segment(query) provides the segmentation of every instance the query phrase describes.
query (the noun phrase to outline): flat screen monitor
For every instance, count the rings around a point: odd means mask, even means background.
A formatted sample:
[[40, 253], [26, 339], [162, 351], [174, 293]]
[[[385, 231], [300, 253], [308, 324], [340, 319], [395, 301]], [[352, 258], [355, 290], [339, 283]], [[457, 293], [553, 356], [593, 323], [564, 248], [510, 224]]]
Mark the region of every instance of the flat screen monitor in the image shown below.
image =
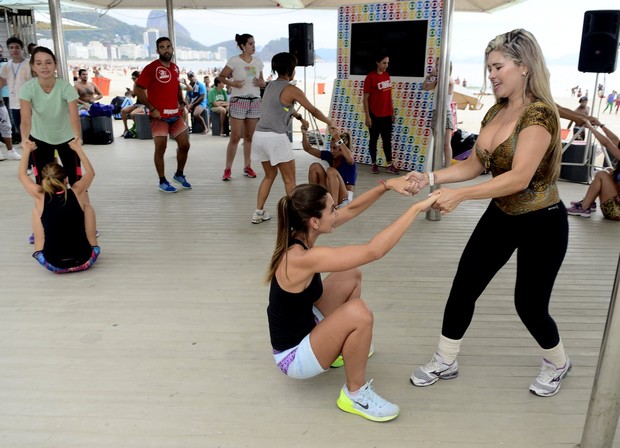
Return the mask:
[[389, 76], [412, 77], [425, 77], [425, 72], [427, 48], [428, 20], [411, 20], [407, 21], [356, 23], [351, 25], [350, 75], [360, 75], [365, 76], [376, 68], [375, 60], [381, 52], [386, 52], [390, 59], [388, 70]]

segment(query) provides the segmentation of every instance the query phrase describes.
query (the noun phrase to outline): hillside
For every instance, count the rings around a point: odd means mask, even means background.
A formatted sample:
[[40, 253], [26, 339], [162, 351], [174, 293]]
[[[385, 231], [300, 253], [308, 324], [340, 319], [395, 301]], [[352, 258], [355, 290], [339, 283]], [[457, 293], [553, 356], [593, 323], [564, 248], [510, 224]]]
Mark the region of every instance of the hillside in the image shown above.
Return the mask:
[[[147, 28], [129, 24], [107, 15], [101, 15], [95, 12], [65, 12], [63, 17], [97, 27], [95, 30], [65, 30], [65, 40], [73, 42], [80, 42], [86, 45], [91, 41], [99, 41], [103, 43], [121, 44], [126, 43], [143, 43], [143, 35]], [[220, 46], [227, 49], [227, 55], [237, 54], [239, 50], [234, 40], [225, 41], [212, 45], [205, 45], [191, 38], [190, 32], [177, 23], [176, 27], [177, 31], [176, 36], [177, 46], [189, 48], [193, 50], [216, 52]], [[288, 37], [283, 37], [269, 42], [256, 54], [262, 61], [270, 61], [274, 54], [288, 51]], [[163, 35], [167, 34], [165, 27], [166, 23], [159, 11], [151, 11], [148, 23], [150, 27], [155, 27], [162, 30]], [[332, 61], [336, 60], [336, 49], [316, 49], [315, 58]], [[40, 31], [44, 38], [51, 38], [51, 31], [44, 30]]]

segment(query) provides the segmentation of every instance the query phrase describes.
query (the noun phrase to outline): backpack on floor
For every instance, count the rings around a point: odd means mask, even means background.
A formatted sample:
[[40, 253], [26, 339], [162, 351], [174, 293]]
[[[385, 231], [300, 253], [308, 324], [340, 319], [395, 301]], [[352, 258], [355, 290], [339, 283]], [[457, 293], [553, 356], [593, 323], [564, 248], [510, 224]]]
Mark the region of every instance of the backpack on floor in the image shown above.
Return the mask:
[[128, 97], [122, 96], [116, 96], [111, 102], [111, 106], [113, 106], [112, 117], [117, 120], [121, 120], [121, 110], [126, 107], [132, 105], [132, 101]]

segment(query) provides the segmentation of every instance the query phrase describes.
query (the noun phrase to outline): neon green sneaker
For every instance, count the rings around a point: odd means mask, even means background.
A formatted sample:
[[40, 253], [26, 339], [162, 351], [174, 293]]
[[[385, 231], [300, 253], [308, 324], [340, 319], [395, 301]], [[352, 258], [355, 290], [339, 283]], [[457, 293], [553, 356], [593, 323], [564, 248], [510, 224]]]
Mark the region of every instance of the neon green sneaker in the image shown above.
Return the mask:
[[342, 388], [336, 405], [343, 411], [354, 414], [375, 422], [383, 422], [395, 419], [399, 414], [400, 410], [398, 406], [384, 399], [377, 394], [371, 384], [373, 380], [371, 379], [352, 398], [346, 384]]
[[[344, 360], [342, 356], [343, 355], [339, 355], [330, 366], [332, 368], [339, 368], [344, 366]], [[374, 344], [371, 343], [368, 356], [370, 358], [374, 353]]]

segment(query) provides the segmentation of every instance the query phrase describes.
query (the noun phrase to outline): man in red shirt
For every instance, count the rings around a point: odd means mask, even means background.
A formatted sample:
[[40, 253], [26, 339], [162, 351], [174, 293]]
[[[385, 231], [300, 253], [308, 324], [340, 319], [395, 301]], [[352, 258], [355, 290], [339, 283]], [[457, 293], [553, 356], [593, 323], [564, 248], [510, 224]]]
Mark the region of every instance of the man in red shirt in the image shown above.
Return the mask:
[[179, 78], [179, 70], [176, 64], [171, 61], [174, 50], [169, 37], [160, 37], [156, 42], [159, 59], [152, 62], [144, 68], [136, 82], [134, 90], [139, 100], [149, 111], [152, 133], [155, 146], [155, 154], [154, 158], [156, 170], [159, 177], [159, 190], [165, 193], [176, 193], [177, 189], [170, 184], [165, 177], [164, 164], [164, 156], [167, 146], [168, 134], [176, 141], [178, 146], [177, 155], [177, 170], [172, 179], [184, 189], [192, 189], [191, 185], [187, 180], [183, 172], [187, 159], [190, 146], [187, 126], [182, 117], [186, 105], [180, 85]]

